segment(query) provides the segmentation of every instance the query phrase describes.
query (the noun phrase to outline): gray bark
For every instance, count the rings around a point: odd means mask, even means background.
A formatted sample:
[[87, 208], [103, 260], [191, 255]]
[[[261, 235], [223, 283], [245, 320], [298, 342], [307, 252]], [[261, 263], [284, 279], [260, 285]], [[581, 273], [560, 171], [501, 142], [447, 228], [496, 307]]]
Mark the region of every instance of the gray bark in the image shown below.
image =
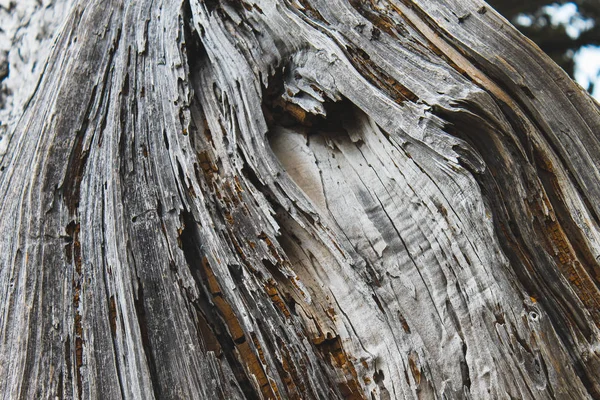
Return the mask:
[[[32, 6], [26, 14], [0, 14], [33, 36], [19, 43], [13, 31], [4, 88], [27, 81], [4, 106], [6, 152], [0, 174], [0, 392], [3, 398], [263, 399], [600, 398], [600, 227], [600, 116], [598, 104], [505, 20], [480, 0], [397, 0], [362, 2], [354, 0], [104, 0], [62, 1]], [[47, 19], [47, 36], [36, 35], [37, 23], [22, 23], [28, 14]], [[36, 55], [13, 68], [12, 54], [22, 48]]]

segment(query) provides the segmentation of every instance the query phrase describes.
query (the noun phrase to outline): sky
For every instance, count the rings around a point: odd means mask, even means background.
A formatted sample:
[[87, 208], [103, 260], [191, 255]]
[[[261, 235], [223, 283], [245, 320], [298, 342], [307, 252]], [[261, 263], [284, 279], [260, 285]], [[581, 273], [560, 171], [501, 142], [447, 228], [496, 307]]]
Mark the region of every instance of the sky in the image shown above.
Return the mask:
[[[595, 46], [585, 46], [578, 51], [574, 57], [575, 63], [575, 80], [585, 88], [589, 85], [590, 81], [594, 82], [598, 80], [598, 76], [600, 71], [600, 48]], [[548, 6], [547, 9], [552, 18], [552, 24], [562, 24], [566, 26], [567, 34], [573, 38], [579, 37], [580, 32], [593, 26], [594, 22], [590, 20], [585, 20], [577, 16], [577, 6], [572, 3], [568, 3], [561, 6], [557, 5]], [[596, 99], [600, 99], [600, 85], [595, 85], [593, 95]]]
[[[592, 46], [584, 46], [574, 54], [575, 67], [574, 76], [576, 81], [584, 88], [588, 88], [591, 82], [597, 82], [600, 74], [600, 47]], [[568, 35], [573, 38], [577, 38], [581, 32], [593, 26], [594, 20], [587, 20], [579, 16], [577, 10], [577, 6], [573, 3], [567, 3], [562, 5], [557, 4], [545, 7], [547, 12], [551, 17], [551, 23], [554, 25], [564, 25]], [[517, 24], [529, 26], [532, 22], [531, 18], [525, 15], [521, 15], [516, 20]], [[592, 94], [596, 99], [600, 100], [600, 81], [599, 84], [595, 86]]]

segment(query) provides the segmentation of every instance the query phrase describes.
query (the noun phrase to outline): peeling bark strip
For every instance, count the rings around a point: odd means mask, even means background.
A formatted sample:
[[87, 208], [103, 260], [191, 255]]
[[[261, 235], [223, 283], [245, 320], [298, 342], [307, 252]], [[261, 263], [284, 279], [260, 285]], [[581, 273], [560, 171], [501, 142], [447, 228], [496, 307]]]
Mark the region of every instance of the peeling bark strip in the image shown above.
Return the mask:
[[[21, 99], [36, 91], [4, 139], [8, 147], [0, 169], [0, 389], [3, 399], [57, 398], [144, 399], [197, 398], [205, 399], [600, 398], [600, 166], [599, 106], [544, 55], [481, 0], [245, 0], [101, 0], [52, 3], [72, 10], [67, 14], [51, 14], [55, 42], [38, 85], [15, 97]], [[4, 80], [17, 83], [14, 68], [0, 65]], [[4, 113], [20, 114], [19, 105], [4, 104]]]

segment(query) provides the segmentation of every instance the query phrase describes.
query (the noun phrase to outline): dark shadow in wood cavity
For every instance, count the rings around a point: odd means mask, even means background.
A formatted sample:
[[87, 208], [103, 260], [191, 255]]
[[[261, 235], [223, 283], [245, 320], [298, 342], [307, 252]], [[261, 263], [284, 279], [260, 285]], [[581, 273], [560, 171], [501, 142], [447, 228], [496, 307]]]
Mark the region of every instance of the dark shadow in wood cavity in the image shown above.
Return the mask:
[[[262, 109], [269, 128], [268, 140], [272, 140], [278, 127], [283, 127], [306, 133], [308, 141], [317, 136], [351, 141], [343, 126], [356, 112], [355, 106], [349, 100], [333, 101], [327, 98], [323, 104], [327, 117], [307, 112], [297, 105], [286, 101], [282, 98], [284, 77], [280, 69], [269, 80], [268, 88], [263, 88], [263, 100]], [[340, 337], [329, 335], [310, 341], [326, 365], [337, 371], [338, 378], [333, 388], [343, 399], [364, 399], [364, 392], [353, 364], [343, 347]], [[280, 235], [277, 239], [288, 259], [294, 250], [285, 244], [296, 241], [292, 230], [286, 218], [288, 211], [274, 201], [267, 187], [261, 185], [256, 188], [263, 191], [267, 199], [271, 199], [271, 205], [276, 212], [274, 217], [281, 228]], [[278, 267], [267, 261], [266, 265], [276, 281], [278, 286], [283, 288], [288, 293], [294, 293], [294, 286], [287, 277], [280, 272]], [[283, 296], [289, 309], [294, 310], [294, 303], [293, 296]], [[297, 209], [309, 223], [314, 224], [315, 220], [312, 216], [302, 210]], [[346, 380], [339, 380], [339, 376], [344, 376]], [[272, 146], [275, 156], [280, 157]]]
[[137, 316], [138, 323], [143, 346], [143, 348], [150, 374], [154, 394], [156, 398], [160, 398], [162, 392], [158, 383], [160, 380], [158, 374], [155, 360], [149, 335], [146, 314], [146, 309], [144, 301], [144, 292], [142, 283], [138, 281], [138, 290], [137, 295], [134, 300], [134, 304]]
[[[235, 322], [230, 322], [229, 326], [225, 321], [231, 321], [231, 316], [237, 321], [232, 308], [224, 299], [218, 283], [202, 250], [201, 240], [196, 222], [190, 212], [182, 211], [181, 217], [184, 227], [179, 237], [182, 249], [188, 265], [199, 288], [200, 297], [192, 302], [203, 323], [199, 330], [199, 334], [207, 351], [218, 347], [232, 370], [240, 389], [248, 399], [259, 399], [260, 395], [256, 391], [236, 354], [236, 348], [247, 341], [238, 321], [237, 326], [230, 326]], [[240, 356], [245, 355], [238, 349]]]

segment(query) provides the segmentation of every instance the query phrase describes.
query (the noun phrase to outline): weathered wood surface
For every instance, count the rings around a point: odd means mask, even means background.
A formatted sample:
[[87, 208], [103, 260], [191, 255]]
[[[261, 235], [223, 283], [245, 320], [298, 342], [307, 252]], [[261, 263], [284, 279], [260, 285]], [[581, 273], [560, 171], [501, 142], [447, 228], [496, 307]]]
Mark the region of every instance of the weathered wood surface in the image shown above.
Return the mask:
[[270, 0], [240, 1], [88, 0], [55, 2], [71, 11], [53, 14], [54, 43], [38, 86], [25, 86], [18, 96], [32, 99], [2, 112], [22, 115], [5, 136], [7, 151], [0, 174], [0, 391], [3, 399], [56, 398], [142, 399], [201, 398], [399, 399], [404, 398], [600, 398], [600, 265], [599, 105], [483, 1], [475, 0]]
[[6, 148], [10, 140], [10, 135], [35, 91], [36, 87], [44, 68], [52, 47], [53, 38], [66, 18], [74, 0], [0, 0], [0, 166], [6, 152]]

